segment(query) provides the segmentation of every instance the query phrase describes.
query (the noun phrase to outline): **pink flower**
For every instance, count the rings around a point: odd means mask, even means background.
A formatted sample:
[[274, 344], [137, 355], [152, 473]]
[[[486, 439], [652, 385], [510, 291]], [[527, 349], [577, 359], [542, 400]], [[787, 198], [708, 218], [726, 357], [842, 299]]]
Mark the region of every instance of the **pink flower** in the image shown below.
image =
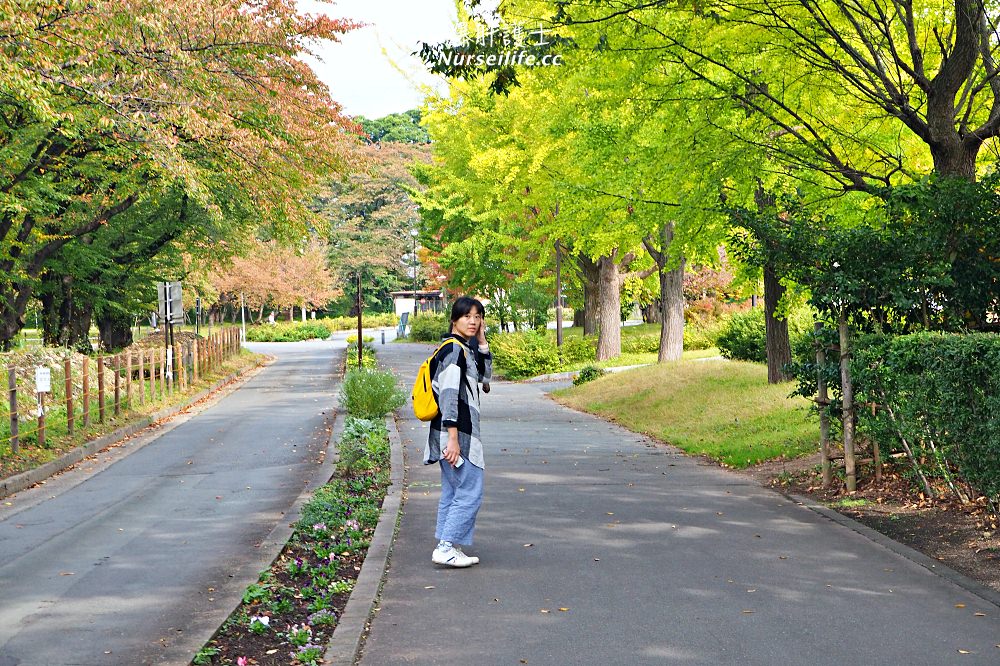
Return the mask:
[[247, 657], [243, 656], [239, 656], [237, 659], [237, 666], [248, 666], [249, 663]]

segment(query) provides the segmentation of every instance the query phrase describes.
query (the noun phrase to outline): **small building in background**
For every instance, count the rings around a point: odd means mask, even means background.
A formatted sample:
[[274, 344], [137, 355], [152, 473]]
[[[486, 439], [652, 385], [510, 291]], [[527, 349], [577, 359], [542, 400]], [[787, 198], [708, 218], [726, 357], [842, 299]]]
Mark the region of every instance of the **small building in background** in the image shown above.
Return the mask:
[[416, 313], [430, 312], [437, 313], [442, 312], [445, 304], [443, 290], [437, 289], [435, 290], [410, 290], [390, 292], [394, 303], [394, 311], [397, 316], [402, 316], [403, 313], [408, 313], [412, 316], [414, 312], [414, 306], [416, 306]]

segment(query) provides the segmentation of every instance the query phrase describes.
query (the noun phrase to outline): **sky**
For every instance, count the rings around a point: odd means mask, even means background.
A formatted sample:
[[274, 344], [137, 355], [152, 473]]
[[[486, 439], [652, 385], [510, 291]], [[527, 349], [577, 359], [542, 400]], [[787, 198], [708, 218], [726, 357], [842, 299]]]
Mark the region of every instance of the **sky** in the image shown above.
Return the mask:
[[437, 42], [454, 39], [457, 34], [455, 0], [340, 0], [334, 4], [308, 0], [299, 0], [299, 12], [313, 14], [325, 13], [334, 18], [346, 18], [369, 24], [343, 36], [339, 43], [324, 42], [312, 48], [320, 59], [304, 57], [321, 80], [329, 86], [332, 98], [341, 104], [346, 114], [375, 118], [419, 107], [425, 95], [420, 86], [431, 86], [443, 93], [446, 89], [443, 78], [429, 74], [419, 59], [410, 54], [418, 49], [418, 41]]

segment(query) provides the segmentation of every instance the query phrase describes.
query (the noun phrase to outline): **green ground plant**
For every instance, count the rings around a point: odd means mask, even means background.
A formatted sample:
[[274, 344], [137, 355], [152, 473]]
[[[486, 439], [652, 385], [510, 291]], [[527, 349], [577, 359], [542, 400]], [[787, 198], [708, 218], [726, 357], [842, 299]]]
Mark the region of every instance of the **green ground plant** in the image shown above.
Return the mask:
[[367, 419], [378, 419], [405, 403], [406, 397], [396, 384], [395, 376], [390, 372], [371, 369], [355, 369], [347, 372], [341, 385], [340, 402], [351, 416]]

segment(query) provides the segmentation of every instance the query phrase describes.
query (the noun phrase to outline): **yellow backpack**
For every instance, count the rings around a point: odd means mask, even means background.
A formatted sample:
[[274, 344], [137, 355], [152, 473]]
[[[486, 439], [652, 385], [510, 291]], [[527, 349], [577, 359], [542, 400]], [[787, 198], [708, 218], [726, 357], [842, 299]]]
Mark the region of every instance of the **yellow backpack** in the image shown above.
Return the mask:
[[439, 351], [448, 344], [456, 342], [452, 337], [441, 343], [434, 353], [423, 362], [418, 371], [412, 390], [412, 398], [414, 414], [420, 421], [429, 421], [435, 418], [440, 412], [439, 407], [433, 394], [432, 387], [431, 363]]

